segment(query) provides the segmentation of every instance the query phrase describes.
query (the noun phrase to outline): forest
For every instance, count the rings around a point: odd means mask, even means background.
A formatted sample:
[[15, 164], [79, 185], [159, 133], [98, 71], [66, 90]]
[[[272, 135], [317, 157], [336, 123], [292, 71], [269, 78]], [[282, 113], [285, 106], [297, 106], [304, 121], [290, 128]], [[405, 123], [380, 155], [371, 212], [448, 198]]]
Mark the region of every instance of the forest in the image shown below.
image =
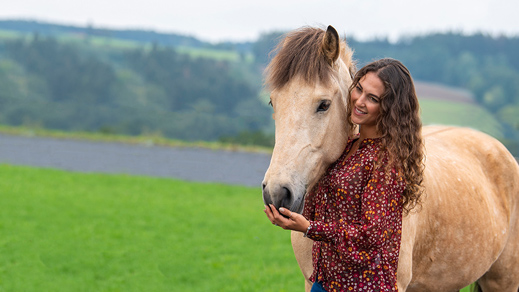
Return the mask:
[[[188, 36], [161, 34], [149, 31], [120, 31], [99, 29], [91, 27], [74, 27], [27, 21], [0, 21], [0, 124], [8, 125], [37, 127], [70, 131], [84, 131], [133, 135], [153, 134], [175, 139], [186, 140], [222, 141], [269, 146], [273, 144], [273, 128], [270, 109], [267, 104], [268, 94], [264, 90], [262, 73], [271, 56], [271, 50], [284, 32], [270, 32], [262, 34], [256, 42], [211, 44]], [[476, 103], [487, 109], [502, 124], [507, 141], [519, 141], [519, 37], [490, 36], [482, 33], [469, 35], [453, 32], [405, 37], [394, 43], [384, 39], [361, 41], [345, 36], [348, 43], [355, 51], [354, 55], [359, 67], [372, 60], [382, 57], [391, 57], [401, 60], [411, 71], [415, 80], [434, 82], [468, 90], [473, 94]]]

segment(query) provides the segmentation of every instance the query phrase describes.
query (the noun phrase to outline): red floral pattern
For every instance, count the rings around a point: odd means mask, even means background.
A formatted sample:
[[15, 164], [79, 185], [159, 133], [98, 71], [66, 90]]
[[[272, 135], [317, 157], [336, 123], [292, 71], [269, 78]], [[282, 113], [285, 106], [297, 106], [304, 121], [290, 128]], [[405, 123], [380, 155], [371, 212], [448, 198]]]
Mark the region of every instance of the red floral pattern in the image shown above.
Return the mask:
[[[327, 291], [397, 291], [396, 276], [401, 238], [402, 212], [400, 200], [406, 184], [403, 178], [394, 168], [386, 174], [384, 167], [374, 168], [381, 148], [381, 138], [361, 140], [358, 150], [347, 159], [345, 158], [355, 140], [350, 139], [343, 154], [335, 163], [331, 165], [315, 189], [307, 195], [303, 215], [311, 222], [306, 236], [314, 240], [312, 252], [314, 270], [310, 280], [321, 282]], [[387, 153], [385, 151], [381, 157], [384, 166], [387, 161]]]

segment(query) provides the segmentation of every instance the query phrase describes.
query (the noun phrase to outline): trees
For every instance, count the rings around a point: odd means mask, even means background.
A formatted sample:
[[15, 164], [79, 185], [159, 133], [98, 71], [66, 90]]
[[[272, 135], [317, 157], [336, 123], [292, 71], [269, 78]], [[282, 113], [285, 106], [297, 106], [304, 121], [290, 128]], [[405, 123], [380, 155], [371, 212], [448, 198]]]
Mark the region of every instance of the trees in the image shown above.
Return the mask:
[[[81, 130], [131, 134], [135, 135], [149, 132], [160, 133], [172, 138], [191, 140], [216, 140], [223, 135], [235, 135], [242, 131], [256, 131], [262, 127], [260, 121], [270, 112], [267, 106], [258, 103], [261, 80], [246, 78], [241, 72], [251, 70], [246, 63], [241, 64], [205, 58], [194, 58], [178, 53], [172, 48], [155, 46], [150, 50], [144, 47], [130, 50], [119, 50], [112, 52], [110, 58], [104, 57], [93, 48], [86, 50], [71, 44], [62, 43], [53, 38], [36, 35], [30, 40], [19, 39], [5, 42], [3, 48], [5, 64], [18, 68], [19, 73], [16, 77], [6, 68], [3, 79], [0, 71], [0, 85], [4, 84], [5, 92], [0, 95], [0, 104], [6, 105], [0, 109], [1, 121], [12, 125], [29, 124], [65, 130]], [[254, 117], [242, 115], [249, 106], [254, 108]], [[13, 83], [12, 78], [19, 80]]]
[[[265, 33], [253, 44], [222, 44], [214, 47], [236, 49], [246, 58], [230, 61], [214, 58], [191, 57], [180, 53], [173, 47], [164, 45], [166, 36], [161, 35], [160, 41], [137, 43], [131, 48], [97, 44], [96, 36], [104, 31], [91, 29], [87, 42], [63, 42], [42, 32], [17, 39], [0, 39], [0, 122], [15, 125], [27, 124], [66, 130], [81, 130], [131, 134], [158, 133], [172, 138], [195, 140], [215, 140], [225, 136], [250, 141], [271, 129], [270, 108], [259, 97], [262, 85], [262, 71], [272, 56], [270, 53], [284, 32]], [[404, 38], [395, 43], [382, 39], [361, 42], [347, 37], [348, 44], [355, 50], [354, 58], [358, 60], [359, 67], [372, 60], [383, 57], [391, 57], [401, 60], [411, 71], [414, 79], [434, 82], [465, 88], [474, 94], [475, 101], [494, 113], [507, 129], [507, 137], [519, 140], [519, 131], [517, 127], [519, 112], [519, 49], [519, 37], [496, 37], [480, 34], [467, 36], [455, 33], [445, 33]], [[125, 32], [125, 39], [148, 40], [158, 36], [144, 32]], [[200, 47], [211, 46], [196, 40], [174, 39]], [[31, 29], [36, 31], [37, 23], [31, 23]]]

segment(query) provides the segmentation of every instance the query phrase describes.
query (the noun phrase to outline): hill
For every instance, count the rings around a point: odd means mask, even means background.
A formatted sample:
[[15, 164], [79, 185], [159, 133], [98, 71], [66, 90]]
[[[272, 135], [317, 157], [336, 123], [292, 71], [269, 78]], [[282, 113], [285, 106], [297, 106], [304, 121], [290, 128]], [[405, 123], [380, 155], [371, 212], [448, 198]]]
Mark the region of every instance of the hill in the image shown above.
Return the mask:
[[422, 121], [424, 125], [441, 124], [468, 127], [480, 130], [499, 139], [504, 139], [505, 135], [503, 127], [499, 121], [487, 110], [475, 102], [473, 95], [466, 90], [429, 82], [415, 81], [415, 88], [420, 101], [420, 105], [422, 116]]
[[83, 27], [77, 26], [55, 24], [46, 22], [26, 20], [0, 20], [0, 30], [15, 32], [25, 34], [32, 34], [36, 33], [45, 36], [52, 36], [57, 38], [65, 36], [82, 38], [95, 37], [123, 40], [143, 44], [153, 44], [163, 46], [198, 48], [207, 48], [221, 50], [231, 50], [239, 52], [247, 52], [251, 50], [252, 42], [230, 43], [224, 43], [214, 44], [200, 40], [194, 37], [173, 33], [162, 33], [151, 30], [127, 29], [116, 30], [90, 26]]
[[[263, 100], [262, 71], [268, 61], [269, 54], [282, 32], [267, 33], [253, 43], [231, 43], [213, 44], [188, 36], [139, 30], [113, 30], [94, 27], [79, 27], [32, 21], [0, 20], [0, 102], [0, 124], [46, 128], [70, 131], [85, 131], [132, 135], [152, 135], [184, 140], [224, 140], [229, 142], [271, 145], [273, 137], [270, 109]], [[428, 123], [453, 123], [480, 128], [504, 140], [519, 141], [519, 56], [519, 38], [497, 38], [479, 34], [468, 36], [450, 33], [411, 37], [392, 44], [384, 39], [361, 42], [347, 37], [360, 66], [373, 59], [389, 56], [400, 60], [409, 68], [417, 82], [417, 89], [422, 100], [424, 121]], [[463, 112], [480, 113], [480, 118]]]
[[[196, 42], [197, 47], [172, 47], [106, 37], [87, 37], [68, 34], [78, 29], [59, 26], [43, 25], [43, 29], [30, 34], [20, 31], [0, 34], [0, 84], [5, 90], [0, 93], [0, 123], [18, 126], [32, 126], [72, 131], [87, 131], [136, 135], [152, 133], [182, 140], [216, 140], [223, 135], [232, 136], [242, 131], [258, 131], [262, 128], [261, 122], [269, 110], [268, 106], [259, 102], [258, 96], [261, 89], [261, 71], [253, 69], [255, 65], [234, 51], [200, 47], [201, 42]], [[254, 113], [246, 110], [255, 107]]]
[[29, 34], [37, 33], [43, 36], [52, 36], [56, 37], [64, 35], [94, 36], [133, 41], [144, 43], [156, 43], [161, 45], [176, 46], [201, 47], [210, 46], [210, 44], [201, 41], [193, 37], [185, 36], [177, 34], [171, 34], [159, 33], [154, 31], [138, 30], [117, 30], [100, 28], [96, 28], [92, 26], [83, 27], [64, 25], [35, 21], [13, 20], [0, 20], [0, 29], [3, 30]]
[[415, 80], [414, 83], [416, 92], [419, 97], [425, 99], [445, 100], [454, 102], [467, 103], [475, 103], [474, 96], [472, 93], [467, 90], [460, 88], [453, 87], [435, 83]]

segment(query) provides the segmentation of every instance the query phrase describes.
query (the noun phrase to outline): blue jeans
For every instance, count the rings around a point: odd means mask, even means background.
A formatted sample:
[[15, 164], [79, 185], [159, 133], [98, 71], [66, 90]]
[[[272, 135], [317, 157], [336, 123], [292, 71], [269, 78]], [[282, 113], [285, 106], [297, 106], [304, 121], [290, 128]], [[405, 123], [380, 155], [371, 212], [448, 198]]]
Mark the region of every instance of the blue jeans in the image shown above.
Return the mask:
[[326, 292], [326, 291], [323, 287], [321, 283], [317, 282], [315, 282], [312, 286], [311, 291], [309, 292]]

